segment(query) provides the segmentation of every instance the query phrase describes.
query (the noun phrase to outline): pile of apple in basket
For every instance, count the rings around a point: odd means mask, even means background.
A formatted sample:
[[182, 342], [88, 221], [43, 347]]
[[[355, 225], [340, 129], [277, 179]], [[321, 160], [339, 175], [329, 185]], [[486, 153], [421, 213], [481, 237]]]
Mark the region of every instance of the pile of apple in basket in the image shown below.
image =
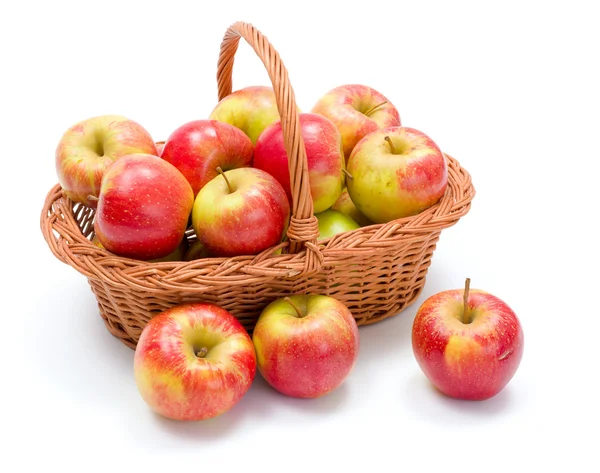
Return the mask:
[[[64, 133], [56, 151], [56, 166], [60, 184], [70, 199], [96, 209], [93, 243], [119, 256], [148, 261], [190, 261], [194, 259], [258, 254], [284, 241], [290, 217], [291, 195], [288, 162], [275, 96], [271, 88], [255, 86], [238, 90], [218, 102], [208, 118], [187, 123], [174, 130], [165, 142], [157, 143], [139, 123], [121, 116], [98, 116], [77, 123]], [[235, 317], [217, 305], [202, 302], [178, 305], [153, 317], [142, 331], [134, 356], [135, 379], [142, 398], [157, 412], [172, 419], [197, 420], [218, 416], [235, 406], [251, 386], [257, 369], [275, 390], [293, 397], [314, 398], [334, 391], [350, 374], [359, 354], [359, 331], [354, 317], [341, 301], [326, 295], [292, 295], [274, 301], [262, 311], [251, 337]], [[321, 240], [364, 226], [418, 214], [438, 202], [446, 189], [449, 174], [445, 157], [433, 140], [421, 131], [401, 125], [398, 110], [384, 95], [366, 85], [341, 85], [319, 99], [310, 113], [300, 113], [300, 126], [307, 155], [310, 189]], [[523, 348], [522, 329], [514, 312], [498, 298], [484, 292], [466, 289], [445, 291], [429, 298], [419, 309], [413, 325], [413, 348], [417, 361], [431, 382], [443, 393], [457, 398], [486, 399], [495, 395], [509, 382], [519, 365]], [[191, 224], [197, 238], [190, 247], [185, 234]]]

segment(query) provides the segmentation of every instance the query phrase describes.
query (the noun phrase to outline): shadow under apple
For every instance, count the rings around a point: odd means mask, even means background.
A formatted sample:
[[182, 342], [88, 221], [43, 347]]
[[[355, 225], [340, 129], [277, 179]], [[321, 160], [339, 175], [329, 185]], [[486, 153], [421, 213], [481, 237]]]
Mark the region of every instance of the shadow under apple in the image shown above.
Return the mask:
[[515, 400], [510, 388], [510, 384], [492, 398], [478, 401], [455, 399], [444, 394], [434, 387], [421, 371], [415, 371], [409, 378], [402, 396], [403, 400], [412, 412], [420, 419], [428, 421], [437, 425], [452, 425], [468, 423], [484, 423], [505, 413], [515, 406]]

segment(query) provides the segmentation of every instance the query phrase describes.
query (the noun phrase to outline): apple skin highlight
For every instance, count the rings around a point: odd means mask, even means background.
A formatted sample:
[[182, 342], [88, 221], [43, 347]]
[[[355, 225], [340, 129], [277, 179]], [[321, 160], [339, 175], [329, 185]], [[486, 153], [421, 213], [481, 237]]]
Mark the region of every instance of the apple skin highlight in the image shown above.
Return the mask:
[[463, 323], [463, 290], [447, 290], [434, 295], [427, 299], [418, 310], [413, 324], [412, 337], [413, 352], [421, 369], [434, 386], [443, 393], [454, 398], [472, 400], [482, 400], [490, 398], [499, 393], [513, 377], [521, 361], [524, 347], [524, 339], [521, 325], [516, 315], [508, 305], [497, 297], [482, 290], [471, 290], [468, 300], [469, 323]]
[[215, 417], [229, 410], [240, 401], [252, 384], [256, 371], [256, 357], [251, 339], [239, 321], [226, 310], [210, 303], [191, 303], [173, 307], [153, 317], [144, 328], [137, 345], [134, 357], [134, 376], [140, 395], [153, 410], [165, 417], [177, 420], [200, 420]]

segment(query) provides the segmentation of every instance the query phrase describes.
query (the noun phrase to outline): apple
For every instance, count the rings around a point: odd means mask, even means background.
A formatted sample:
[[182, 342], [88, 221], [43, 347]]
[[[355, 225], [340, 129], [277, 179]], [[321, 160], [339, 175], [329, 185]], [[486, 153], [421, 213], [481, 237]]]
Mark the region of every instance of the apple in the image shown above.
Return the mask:
[[312, 109], [313, 113], [319, 114], [331, 120], [337, 127], [341, 135], [346, 163], [356, 144], [367, 134], [378, 129], [401, 125], [399, 113], [395, 106], [382, 94], [369, 86], [357, 84], [349, 84], [337, 87], [331, 90], [318, 100]]
[[252, 166], [253, 150], [253, 145], [250, 139], [239, 129], [232, 125], [214, 120], [196, 120], [187, 123], [176, 129], [168, 138], [164, 146], [161, 157], [175, 166], [189, 181], [196, 196], [204, 185], [218, 175], [217, 167], [225, 171], [236, 168]]
[[361, 227], [360, 225], [350, 217], [334, 210], [329, 209], [315, 215], [318, 221], [319, 234], [318, 239], [326, 239], [343, 232], [354, 230]]
[[[310, 188], [315, 213], [321, 212], [331, 207], [341, 194], [345, 179], [344, 170], [345, 164], [340, 135], [334, 124], [329, 120], [319, 115], [311, 113], [303, 113], [299, 115], [301, 132], [303, 137], [307, 156]], [[287, 153], [285, 149], [281, 121], [278, 120], [267, 127], [260, 136], [255, 146], [253, 166], [271, 174], [281, 183], [292, 203], [292, 196]]]
[[431, 296], [419, 307], [413, 323], [412, 332], [412, 348], [418, 364], [431, 383], [441, 392], [453, 398], [472, 400], [485, 400], [498, 394], [514, 376], [522, 358], [524, 343], [522, 327], [515, 313], [505, 302], [490, 293], [480, 290], [469, 290], [471, 280], [467, 279], [464, 291], [460, 289], [444, 291]]
[[173, 252], [183, 239], [194, 200], [192, 188], [183, 175], [171, 164], [156, 156], [144, 154], [135, 154], [120, 158], [107, 169], [102, 180], [94, 228], [99, 241], [107, 250], [120, 256], [144, 260], [149, 260], [161, 258]]
[[239, 168], [223, 172], [204, 186], [195, 198], [192, 213], [192, 224], [197, 236], [212, 256], [225, 256], [254, 255], [281, 242], [290, 217], [290, 206], [283, 187], [274, 177], [262, 170], [253, 168]]
[[72, 201], [84, 204], [92, 208], [96, 208], [102, 178], [107, 168], [116, 160], [124, 156], [135, 153], [158, 154], [155, 144], [149, 133], [138, 123], [122, 116], [114, 115], [105, 115], [90, 118], [73, 125], [62, 136], [57, 147], [55, 157], [55, 164], [59, 182], [66, 194]]
[[260, 135], [267, 126], [280, 119], [275, 96], [272, 88], [264, 86], [250, 86], [236, 91], [223, 98], [214, 108], [209, 117], [210, 119], [231, 124], [244, 132], [251, 140], [253, 145], [256, 143]]
[[349, 310], [340, 300], [324, 295], [296, 295], [278, 299], [270, 303], [260, 314], [253, 332], [252, 339], [256, 350], [258, 370], [270, 386], [281, 393], [289, 396], [303, 398], [315, 398], [326, 395], [341, 385], [348, 376], [355, 365], [359, 351], [359, 333], [356, 321]]
[[[180, 243], [174, 251], [164, 257], [152, 260], [147, 260], [150, 262], [162, 262], [183, 261], [186, 254], [190, 248], [186, 237], [184, 236]], [[106, 249], [99, 240], [97, 235], [93, 235], [95, 236], [91, 239], [91, 243], [100, 248]]]
[[184, 261], [185, 255], [190, 247], [187, 238], [184, 236], [179, 244], [174, 251], [165, 256], [161, 258], [150, 260], [150, 262], [167, 262], [180, 261]]
[[143, 330], [136, 347], [134, 357], [134, 378], [141, 397], [154, 411], [165, 417], [177, 420], [201, 420], [215, 417], [229, 410], [240, 401], [252, 384], [256, 371], [256, 357], [251, 338], [238, 320], [230, 313], [217, 305], [209, 303], [190, 303], [174, 306], [151, 318]]
[[342, 193], [338, 199], [333, 205], [331, 209], [339, 212], [349, 217], [361, 226], [361, 227], [371, 225], [374, 223], [371, 221], [358, 210], [349, 195], [347, 188], [345, 188]]
[[201, 240], [197, 239], [188, 247], [183, 259], [186, 261], [190, 261], [210, 257], [209, 253], [204, 245]]
[[353, 177], [346, 180], [349, 196], [360, 212], [375, 223], [384, 223], [397, 219], [418, 214], [438, 202], [446, 191], [448, 176], [447, 162], [442, 152], [433, 140], [421, 131], [407, 127], [391, 127], [372, 132], [366, 136], [355, 146], [347, 165], [348, 173]]

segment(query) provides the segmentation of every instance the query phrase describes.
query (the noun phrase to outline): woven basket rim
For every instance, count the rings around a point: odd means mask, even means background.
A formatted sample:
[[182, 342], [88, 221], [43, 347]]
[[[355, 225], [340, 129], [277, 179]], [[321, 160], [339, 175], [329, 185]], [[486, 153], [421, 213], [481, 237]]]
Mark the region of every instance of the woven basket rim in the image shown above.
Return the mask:
[[[121, 257], [95, 245], [83, 233], [76, 217], [77, 212], [83, 204], [76, 204], [67, 197], [57, 183], [49, 192], [41, 216], [41, 227], [45, 240], [56, 257], [88, 277], [126, 286], [132, 284], [141, 288], [146, 287], [188, 288], [193, 280], [198, 290], [213, 283], [248, 284], [250, 277], [271, 280], [281, 277], [291, 278], [307, 274], [303, 269], [306, 250], [295, 253], [274, 254], [275, 249], [288, 247], [289, 242], [282, 243], [257, 255], [247, 255], [232, 257], [213, 257], [188, 261], [150, 262]], [[317, 242], [317, 252], [322, 255], [322, 264], [326, 264], [330, 256], [338, 258], [345, 252], [355, 257], [397, 245], [404, 235], [433, 234], [453, 225], [469, 211], [475, 192], [469, 173], [452, 157], [446, 154], [448, 165], [448, 184], [446, 192], [440, 201], [417, 215], [379, 224], [374, 224], [343, 233]]]
[[[276, 283], [277, 279], [302, 277], [319, 272], [323, 266], [341, 259], [373, 254], [385, 250], [394, 250], [416, 236], [427, 238], [454, 224], [468, 212], [475, 193], [469, 173], [451, 156], [444, 154], [448, 164], [448, 184], [445, 194], [438, 203], [414, 216], [359, 228], [324, 240], [318, 240], [318, 227], [310, 191], [306, 152], [299, 123], [299, 113], [287, 71], [277, 52], [262, 33], [249, 23], [237, 22], [227, 29], [222, 41], [217, 70], [218, 95], [220, 100], [231, 93], [233, 64], [239, 41], [243, 37], [252, 47], [263, 63], [271, 79], [283, 130], [292, 190], [292, 214], [288, 230], [289, 241], [258, 254], [224, 258], [215, 257], [181, 262], [148, 262], [117, 256], [92, 244], [89, 237], [93, 232], [94, 211], [69, 199], [58, 183], [49, 191], [41, 215], [40, 225], [45, 239], [55, 256], [89, 278], [125, 288], [181, 290], [201, 292], [213, 285], [224, 287], [257, 283]], [[283, 248], [282, 254], [273, 254], [277, 248]]]

